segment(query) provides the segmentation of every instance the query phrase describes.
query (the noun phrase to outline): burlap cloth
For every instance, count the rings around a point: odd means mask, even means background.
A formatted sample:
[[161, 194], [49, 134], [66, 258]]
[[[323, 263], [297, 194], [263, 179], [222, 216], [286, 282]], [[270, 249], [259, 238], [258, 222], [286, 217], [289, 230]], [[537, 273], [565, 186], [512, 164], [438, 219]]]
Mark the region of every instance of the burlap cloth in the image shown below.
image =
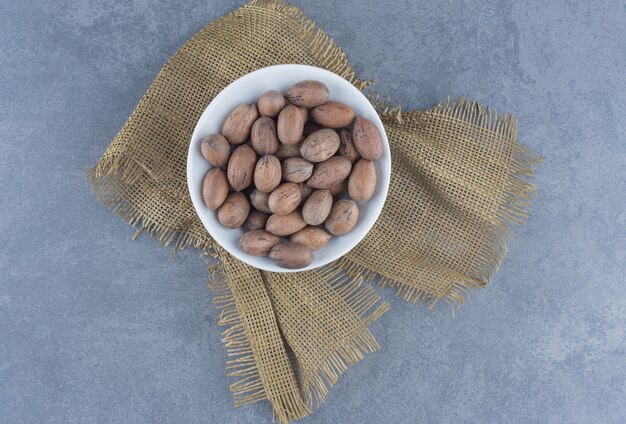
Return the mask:
[[327, 68], [363, 90], [369, 82], [358, 79], [339, 46], [294, 7], [278, 2], [254, 1], [203, 28], [168, 61], [117, 136], [88, 176], [98, 199], [133, 226], [156, 236], [164, 245], [174, 244], [177, 249], [192, 245], [207, 257], [216, 304], [221, 310], [219, 325], [224, 325], [223, 340], [231, 358], [226, 367], [237, 379], [231, 387], [237, 406], [266, 399], [271, 402], [276, 418], [283, 422], [304, 417], [323, 401], [328, 389], [346, 369], [379, 347], [367, 327], [388, 308], [368, 282], [377, 278], [380, 285], [393, 287], [402, 298], [411, 301], [462, 303], [465, 290], [483, 286], [506, 253], [505, 239], [512, 225], [522, 223], [534, 191], [528, 180], [537, 157], [516, 143], [515, 118], [499, 115], [470, 100], [446, 101], [427, 111], [400, 111], [399, 107], [391, 108], [384, 102], [375, 102], [386, 129], [391, 148], [393, 168], [389, 194], [382, 215], [367, 237], [348, 256], [320, 270], [291, 274], [262, 273], [234, 259], [213, 242], [196, 215], [187, 190], [185, 169], [189, 142], [196, 123], [206, 106], [228, 83], [256, 69], [274, 64], [297, 63]]

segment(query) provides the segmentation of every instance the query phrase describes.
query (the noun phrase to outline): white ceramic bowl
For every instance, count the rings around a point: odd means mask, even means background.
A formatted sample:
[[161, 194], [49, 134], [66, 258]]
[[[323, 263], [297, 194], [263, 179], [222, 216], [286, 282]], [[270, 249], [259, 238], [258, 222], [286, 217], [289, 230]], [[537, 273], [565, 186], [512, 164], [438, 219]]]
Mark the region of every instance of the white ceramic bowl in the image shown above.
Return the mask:
[[[388, 142], [384, 128], [374, 108], [365, 96], [351, 84], [334, 73], [316, 67], [294, 64], [287, 64], [263, 68], [248, 74], [233, 82], [215, 97], [202, 114], [193, 133], [188, 154], [187, 177], [189, 190], [194, 207], [202, 222], [212, 237], [228, 252], [243, 262], [262, 270], [277, 272], [294, 272], [308, 270], [322, 266], [342, 257], [357, 245], [369, 231], [379, 216], [387, 195], [391, 171], [391, 158]], [[278, 267], [270, 258], [247, 255], [239, 246], [239, 241], [244, 229], [229, 229], [222, 226], [217, 220], [216, 213], [209, 210], [204, 204], [201, 191], [204, 175], [212, 167], [204, 160], [200, 149], [201, 139], [211, 134], [220, 132], [225, 119], [234, 108], [243, 103], [254, 103], [267, 90], [278, 90], [284, 93], [290, 85], [302, 80], [318, 80], [326, 84], [330, 91], [330, 99], [343, 102], [351, 106], [357, 114], [374, 122], [382, 134], [384, 142], [384, 154], [375, 162], [378, 178], [375, 193], [368, 202], [358, 203], [359, 211], [359, 219], [353, 230], [340, 237], [333, 237], [324, 248], [314, 252], [315, 260], [305, 268], [293, 270]]]

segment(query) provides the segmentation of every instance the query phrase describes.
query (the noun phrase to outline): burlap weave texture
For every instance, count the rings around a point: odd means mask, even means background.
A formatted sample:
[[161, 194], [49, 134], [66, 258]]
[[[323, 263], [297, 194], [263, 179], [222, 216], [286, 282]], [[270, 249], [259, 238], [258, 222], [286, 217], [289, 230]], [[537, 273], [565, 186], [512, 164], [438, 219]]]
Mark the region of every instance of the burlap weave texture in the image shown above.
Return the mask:
[[363, 90], [370, 82], [359, 79], [337, 45], [294, 7], [271, 1], [254, 1], [203, 28], [169, 60], [88, 178], [98, 198], [137, 229], [154, 234], [164, 245], [193, 246], [208, 255], [216, 304], [221, 309], [220, 324], [227, 327], [222, 337], [232, 359], [226, 366], [237, 381], [231, 386], [237, 405], [269, 399], [280, 422], [308, 416], [343, 372], [379, 347], [367, 326], [388, 308], [368, 283], [376, 278], [381, 285], [394, 287], [403, 298], [414, 301], [461, 303], [465, 289], [484, 286], [506, 252], [505, 239], [512, 225], [522, 223], [534, 189], [529, 180], [536, 157], [517, 143], [514, 117], [497, 115], [471, 100], [446, 101], [431, 110], [406, 112], [375, 101], [389, 137], [393, 164], [390, 190], [383, 214], [366, 238], [348, 256], [319, 270], [293, 274], [263, 273], [235, 260], [213, 242], [196, 215], [187, 191], [185, 170], [188, 146], [195, 124], [208, 103], [230, 82], [258, 68], [283, 63], [300, 63], [329, 69]]

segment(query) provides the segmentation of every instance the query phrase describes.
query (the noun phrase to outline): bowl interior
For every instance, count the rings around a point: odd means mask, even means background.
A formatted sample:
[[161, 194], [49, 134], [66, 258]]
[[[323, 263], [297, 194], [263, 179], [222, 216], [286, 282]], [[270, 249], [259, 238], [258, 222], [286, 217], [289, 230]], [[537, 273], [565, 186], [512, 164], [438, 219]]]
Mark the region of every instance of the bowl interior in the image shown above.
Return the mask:
[[[380, 214], [388, 191], [391, 168], [391, 159], [387, 138], [381, 121], [368, 99], [355, 87], [339, 76], [323, 69], [309, 66], [294, 65], [279, 65], [260, 69], [244, 76], [232, 83], [216, 96], [200, 117], [192, 137], [188, 155], [187, 172], [188, 185], [193, 205], [203, 224], [214, 239], [227, 251], [240, 260], [259, 269], [276, 272], [294, 272], [314, 269], [340, 258], [357, 245], [369, 231]], [[253, 103], [267, 90], [278, 90], [284, 93], [290, 85], [302, 80], [318, 80], [324, 82], [330, 90], [330, 99], [343, 102], [351, 106], [357, 114], [374, 122], [382, 134], [384, 142], [384, 152], [382, 157], [375, 162], [378, 177], [376, 190], [369, 202], [359, 203], [359, 219], [354, 229], [342, 237], [333, 237], [325, 247], [315, 252], [315, 259], [308, 267], [295, 270], [290, 270], [278, 267], [268, 257], [258, 257], [247, 254], [240, 249], [239, 241], [244, 229], [229, 229], [222, 226], [217, 220], [216, 213], [209, 210], [204, 204], [201, 192], [202, 183], [205, 173], [212, 167], [204, 159], [200, 150], [201, 139], [211, 134], [221, 132], [222, 123], [234, 108], [243, 103]]]

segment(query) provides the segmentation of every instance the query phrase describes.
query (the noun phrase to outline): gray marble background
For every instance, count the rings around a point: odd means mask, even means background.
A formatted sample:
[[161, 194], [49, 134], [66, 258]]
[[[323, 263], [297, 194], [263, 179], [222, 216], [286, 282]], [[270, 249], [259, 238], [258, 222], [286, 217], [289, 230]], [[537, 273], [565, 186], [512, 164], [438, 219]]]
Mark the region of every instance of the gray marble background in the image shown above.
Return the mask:
[[[361, 77], [378, 80], [377, 90], [395, 97], [407, 108], [432, 106], [445, 96], [469, 96], [519, 117], [519, 139], [547, 158], [536, 175], [539, 193], [529, 221], [511, 242], [509, 256], [486, 289], [475, 291], [454, 320], [446, 306], [432, 311], [404, 303], [385, 291], [394, 308], [372, 327], [383, 348], [347, 372], [309, 423], [626, 423], [626, 65], [626, 7], [622, 1], [466, 0], [401, 2], [304, 0], [295, 2], [343, 47]], [[131, 230], [94, 199], [83, 176], [84, 169], [94, 164], [126, 119], [164, 62], [203, 25], [237, 7], [241, 2], [132, 0], [0, 1], [0, 423], [270, 423], [272, 409], [265, 403], [234, 409], [223, 364], [227, 358], [221, 346], [204, 265], [195, 252], [182, 253], [168, 263], [169, 252], [148, 236], [131, 243]]]

